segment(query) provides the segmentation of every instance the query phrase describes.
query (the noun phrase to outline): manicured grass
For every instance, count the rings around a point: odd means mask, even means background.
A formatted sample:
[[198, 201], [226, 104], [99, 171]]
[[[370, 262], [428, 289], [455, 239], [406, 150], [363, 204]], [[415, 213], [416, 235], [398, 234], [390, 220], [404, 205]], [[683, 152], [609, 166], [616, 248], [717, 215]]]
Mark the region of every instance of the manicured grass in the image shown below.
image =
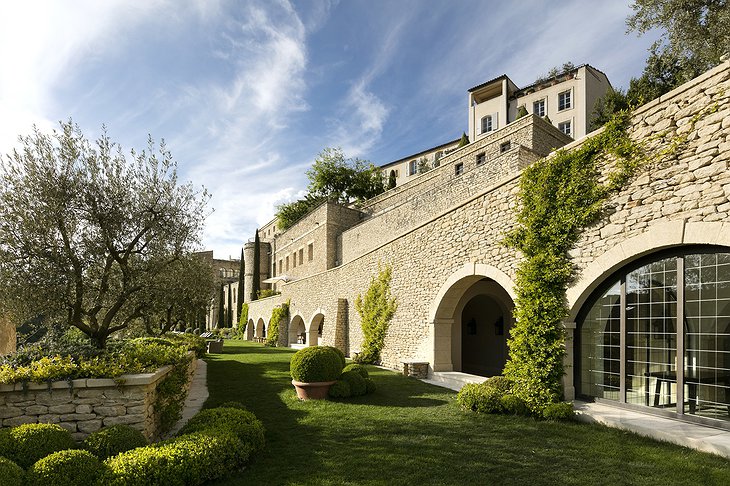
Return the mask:
[[241, 401], [262, 420], [267, 430], [265, 450], [252, 460], [248, 469], [216, 484], [308, 484], [339, 485], [352, 484], [397, 485], [446, 484], [450, 485], [549, 484], [583, 485], [604, 484], [679, 484], [730, 485], [730, 460], [649, 439], [613, 429], [574, 422], [553, 423], [524, 418], [465, 413], [456, 405], [454, 392], [372, 367], [370, 372], [378, 387], [376, 394], [340, 401], [298, 402], [288, 373], [291, 350], [265, 347], [255, 343], [226, 341], [224, 354], [208, 357], [208, 408], [229, 400]]

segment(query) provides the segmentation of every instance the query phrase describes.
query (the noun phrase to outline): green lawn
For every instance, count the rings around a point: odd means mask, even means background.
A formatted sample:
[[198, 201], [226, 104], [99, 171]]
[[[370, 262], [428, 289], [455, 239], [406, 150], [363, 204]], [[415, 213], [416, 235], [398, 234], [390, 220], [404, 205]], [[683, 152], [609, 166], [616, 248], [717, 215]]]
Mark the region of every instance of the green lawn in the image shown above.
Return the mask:
[[340, 401], [298, 402], [287, 371], [292, 351], [245, 342], [226, 341], [224, 353], [208, 357], [209, 408], [231, 399], [242, 402], [263, 421], [267, 431], [267, 448], [253, 459], [246, 470], [216, 484], [326, 484], [330, 485], [359, 484], [399, 485], [404, 484], [494, 485], [509, 484], [646, 484], [669, 485], [673, 484], [730, 485], [730, 462], [719, 457], [648, 439], [614, 429], [572, 422], [554, 423], [522, 418], [464, 413], [456, 405], [454, 392], [372, 367], [370, 372], [378, 387], [376, 394]]

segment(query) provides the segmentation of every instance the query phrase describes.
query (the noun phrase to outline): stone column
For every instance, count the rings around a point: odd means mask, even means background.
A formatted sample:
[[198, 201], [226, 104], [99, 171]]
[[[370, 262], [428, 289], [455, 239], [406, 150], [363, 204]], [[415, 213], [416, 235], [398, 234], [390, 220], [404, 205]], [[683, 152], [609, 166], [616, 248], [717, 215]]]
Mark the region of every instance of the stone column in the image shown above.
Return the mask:
[[433, 338], [433, 359], [431, 360], [434, 372], [445, 371], [453, 371], [452, 352], [451, 347], [453, 318], [436, 318], [430, 325], [430, 334]]
[[343, 298], [338, 298], [337, 303], [337, 309], [335, 319], [335, 329], [334, 346], [343, 351], [344, 355], [349, 355], [348, 337], [348, 300]]
[[563, 383], [564, 397], [567, 402], [575, 399], [574, 372], [574, 337], [576, 326], [576, 322], [565, 322], [564, 320], [563, 325], [565, 329], [565, 346], [564, 367], [565, 373], [563, 377]]

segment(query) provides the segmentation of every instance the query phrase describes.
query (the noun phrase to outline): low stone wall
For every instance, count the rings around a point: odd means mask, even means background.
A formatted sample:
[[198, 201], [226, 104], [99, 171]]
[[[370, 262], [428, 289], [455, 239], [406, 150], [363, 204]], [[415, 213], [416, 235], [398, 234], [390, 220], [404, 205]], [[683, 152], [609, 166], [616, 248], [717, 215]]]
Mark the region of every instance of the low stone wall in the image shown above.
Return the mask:
[[[172, 370], [172, 366], [165, 366], [152, 373], [123, 375], [115, 379], [81, 379], [40, 384], [30, 383], [24, 385], [20, 383], [0, 385], [0, 419], [4, 428], [30, 423], [55, 423], [70, 431], [76, 440], [82, 440], [90, 434], [104, 427], [120, 424], [129, 425], [141, 431], [150, 441], [160, 437], [159, 420], [155, 415], [154, 406], [157, 395], [156, 389], [159, 382]], [[198, 361], [193, 358], [188, 374], [192, 376]]]

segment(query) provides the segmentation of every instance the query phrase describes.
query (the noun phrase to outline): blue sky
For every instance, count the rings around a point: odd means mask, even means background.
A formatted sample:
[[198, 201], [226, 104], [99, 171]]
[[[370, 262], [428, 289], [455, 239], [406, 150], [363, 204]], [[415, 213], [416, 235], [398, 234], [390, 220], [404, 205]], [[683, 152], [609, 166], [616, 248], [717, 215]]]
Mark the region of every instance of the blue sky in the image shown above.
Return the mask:
[[467, 127], [467, 89], [504, 73], [520, 86], [528, 85], [555, 65], [589, 63], [606, 73], [614, 86], [626, 88], [631, 77], [639, 75], [654, 35], [626, 34], [625, 19], [631, 12], [628, 1], [554, 1], [388, 0], [342, 1], [88, 0], [22, 1], [6, 0], [0, 3], [0, 155], [10, 152], [20, 134], [28, 134], [34, 124], [47, 131], [71, 116], [89, 138], [95, 138], [104, 123], [111, 137], [127, 150], [145, 148], [148, 134], [157, 140], [164, 138], [178, 164], [182, 178], [207, 188], [213, 196], [203, 244], [219, 258], [238, 257], [242, 242], [273, 217], [276, 205], [302, 195], [307, 183], [304, 172], [324, 147], [341, 147], [348, 156], [364, 158], [380, 165], [459, 137]]

